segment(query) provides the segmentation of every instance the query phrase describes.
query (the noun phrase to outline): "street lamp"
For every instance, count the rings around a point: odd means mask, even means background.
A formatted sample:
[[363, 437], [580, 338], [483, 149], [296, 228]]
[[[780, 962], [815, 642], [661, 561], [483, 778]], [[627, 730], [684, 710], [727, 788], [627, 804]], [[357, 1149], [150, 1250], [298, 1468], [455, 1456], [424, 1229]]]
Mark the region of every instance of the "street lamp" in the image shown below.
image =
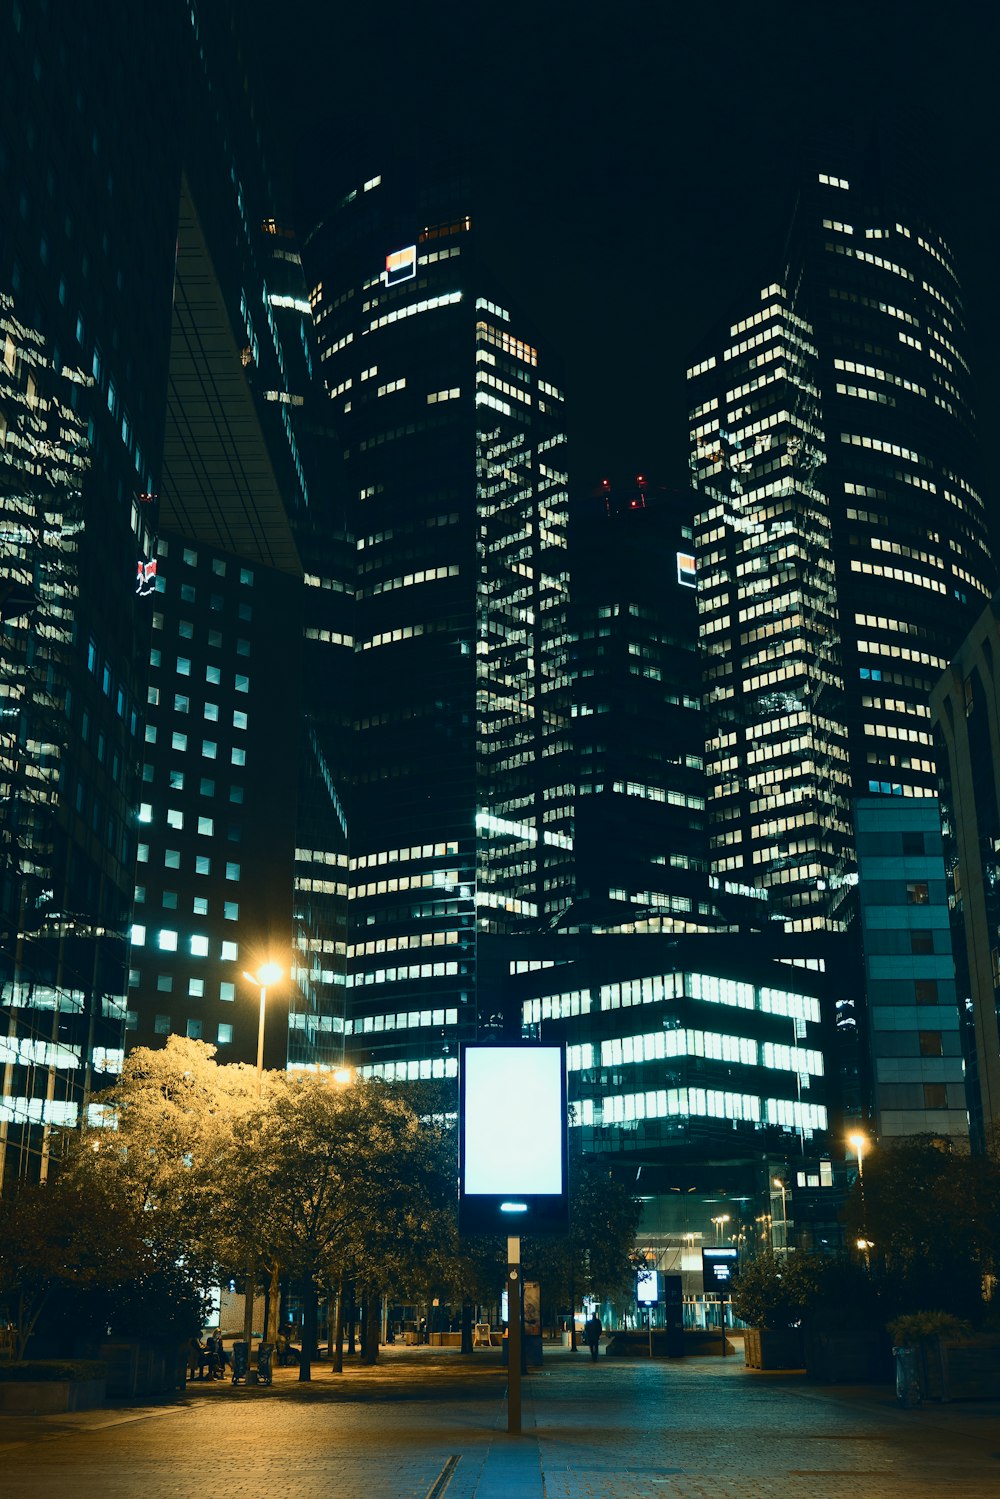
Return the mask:
[[[858, 1165], [858, 1177], [861, 1203], [863, 1240], [867, 1245], [867, 1218], [863, 1171], [863, 1164], [864, 1152], [868, 1148], [869, 1142], [866, 1136], [859, 1132], [848, 1135], [848, 1143], [856, 1150]], [[868, 1249], [864, 1249], [866, 1264], [868, 1264]], [[860, 1246], [862, 1241], [858, 1241]]]
[[[256, 1072], [256, 1098], [260, 1099], [262, 1088], [263, 1058], [267, 989], [283, 978], [283, 970], [278, 964], [269, 961], [261, 965], [256, 974], [244, 971], [243, 976], [247, 981], [258, 988], [260, 997]], [[243, 1339], [246, 1344], [248, 1373], [249, 1380], [249, 1364], [252, 1341], [252, 1329], [255, 1293], [254, 1257], [252, 1250], [248, 1262], [244, 1298], [244, 1320]]]
[[717, 1243], [721, 1243], [723, 1225], [730, 1221], [730, 1215], [726, 1214], [722, 1214], [711, 1219], [716, 1228], [716, 1233]]
[[786, 1256], [788, 1248], [787, 1217], [787, 1188], [785, 1180], [780, 1178], [774, 1177], [772, 1180], [772, 1187], [781, 1190], [782, 1209], [783, 1247]]
[[243, 977], [259, 989], [260, 999], [256, 1075], [256, 1092], [259, 1099], [261, 1093], [266, 1005], [267, 990], [282, 979], [284, 970], [275, 962], [265, 962], [258, 970], [256, 975], [244, 970]]

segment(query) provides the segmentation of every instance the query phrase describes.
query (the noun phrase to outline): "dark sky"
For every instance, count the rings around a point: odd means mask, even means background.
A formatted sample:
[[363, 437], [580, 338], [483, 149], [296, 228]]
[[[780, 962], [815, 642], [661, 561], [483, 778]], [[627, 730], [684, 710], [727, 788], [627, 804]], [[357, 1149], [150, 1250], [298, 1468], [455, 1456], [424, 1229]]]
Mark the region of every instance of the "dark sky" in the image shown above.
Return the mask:
[[319, 0], [242, 0], [239, 9], [267, 130], [273, 177], [287, 192], [286, 210], [303, 232], [322, 211], [327, 188], [359, 145], [382, 137], [415, 143], [438, 134], [470, 142], [484, 174], [482, 222], [498, 266], [542, 351], [560, 356], [572, 405], [573, 471], [577, 483], [638, 469], [672, 485], [686, 481], [683, 369], [704, 335], [771, 280], [782, 243], [799, 140], [823, 117], [864, 118], [874, 109], [903, 116], [928, 185], [926, 209], [957, 253], [980, 388], [980, 426], [989, 434], [1000, 389], [995, 351], [1000, 332], [996, 258], [998, 235], [997, 23], [989, 3], [933, 4], [920, 0], [749, 0], [745, 4], [640, 0], [476, 4]]

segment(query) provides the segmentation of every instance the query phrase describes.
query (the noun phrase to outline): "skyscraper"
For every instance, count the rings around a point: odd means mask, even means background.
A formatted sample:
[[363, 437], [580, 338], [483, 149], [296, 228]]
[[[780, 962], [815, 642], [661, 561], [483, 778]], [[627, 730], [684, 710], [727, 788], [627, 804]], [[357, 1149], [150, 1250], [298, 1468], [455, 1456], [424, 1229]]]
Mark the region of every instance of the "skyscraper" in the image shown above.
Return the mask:
[[764, 887], [786, 923], [803, 928], [844, 925], [843, 897], [855, 877], [850, 800], [860, 795], [927, 797], [937, 790], [927, 701], [932, 684], [993, 586], [984, 502], [976, 489], [974, 427], [961, 296], [950, 248], [897, 183], [902, 173], [884, 142], [863, 150], [835, 139], [822, 149], [820, 166], [801, 186], [780, 275], [688, 372], [691, 393], [692, 469], [706, 500], [698, 521], [701, 631], [709, 663], [705, 697], [713, 717], [708, 750], [714, 866]]
[[694, 497], [690, 492], [670, 493], [641, 475], [626, 484], [603, 481], [594, 496], [576, 501], [571, 529], [572, 611], [572, 729], [577, 771], [576, 833], [577, 901], [568, 920], [576, 924], [654, 932], [705, 931], [718, 923], [708, 884], [701, 691], [692, 528]]
[[354, 745], [348, 815], [351, 848], [348, 964], [355, 1062], [391, 1077], [454, 1076], [457, 1042], [476, 1034], [476, 951], [478, 934], [549, 921], [568, 903], [572, 887], [572, 787], [567, 740], [567, 501], [563, 393], [547, 374], [543, 354], [503, 302], [481, 258], [467, 185], [446, 172], [408, 172], [386, 165], [348, 191], [304, 244], [323, 377], [341, 435], [356, 559], [348, 582], [354, 598]]

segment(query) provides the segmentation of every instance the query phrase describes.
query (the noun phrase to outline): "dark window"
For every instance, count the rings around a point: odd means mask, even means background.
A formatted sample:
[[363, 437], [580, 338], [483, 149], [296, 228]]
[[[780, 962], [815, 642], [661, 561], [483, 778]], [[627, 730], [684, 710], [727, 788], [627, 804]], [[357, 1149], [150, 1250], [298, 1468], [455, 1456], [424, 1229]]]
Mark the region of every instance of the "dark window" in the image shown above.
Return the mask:
[[909, 881], [906, 886], [907, 904], [924, 905], [929, 903], [929, 887], [927, 881]]
[[947, 1107], [947, 1096], [946, 1085], [942, 1083], [926, 1083], [923, 1085], [924, 1105], [925, 1109], [942, 1109]]
[[919, 1031], [919, 1049], [921, 1057], [939, 1057], [943, 1055], [943, 1040], [942, 1033], [935, 1031]]
[[932, 954], [934, 950], [934, 938], [933, 931], [926, 929], [913, 929], [910, 934], [911, 942], [911, 952], [915, 954]]
[[156, 1035], [168, 1035], [171, 1031], [170, 1015], [156, 1014], [154, 1022], [154, 1030]]
[[924, 834], [917, 832], [903, 832], [902, 837], [902, 851], [905, 856], [918, 856], [924, 854]]
[[914, 983], [915, 997], [917, 1003], [937, 1004], [938, 1000], [938, 985], [936, 980], [930, 979], [915, 979]]

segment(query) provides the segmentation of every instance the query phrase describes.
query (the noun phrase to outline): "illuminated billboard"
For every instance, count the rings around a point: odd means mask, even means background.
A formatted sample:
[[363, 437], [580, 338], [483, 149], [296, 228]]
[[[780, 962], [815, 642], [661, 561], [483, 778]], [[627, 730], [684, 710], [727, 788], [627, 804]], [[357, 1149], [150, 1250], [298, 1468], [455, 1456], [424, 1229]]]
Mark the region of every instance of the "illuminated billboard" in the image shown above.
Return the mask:
[[386, 254], [384, 279], [387, 286], [415, 277], [417, 265], [417, 251], [415, 245]]
[[738, 1253], [735, 1247], [702, 1248], [703, 1276], [703, 1287], [706, 1292], [714, 1291], [723, 1297], [731, 1291], [733, 1282], [738, 1274]]
[[467, 1045], [462, 1048], [460, 1064], [460, 1228], [463, 1233], [499, 1232], [506, 1235], [565, 1231], [568, 1220], [566, 1153], [566, 1084], [564, 1051], [561, 1046], [525, 1044], [513, 1045]]
[[654, 1269], [645, 1268], [637, 1270], [636, 1299], [638, 1304], [650, 1306], [657, 1304], [659, 1299], [658, 1272]]
[[684, 586], [697, 587], [696, 568], [696, 559], [694, 555], [678, 551], [676, 555], [677, 567], [677, 582]]

